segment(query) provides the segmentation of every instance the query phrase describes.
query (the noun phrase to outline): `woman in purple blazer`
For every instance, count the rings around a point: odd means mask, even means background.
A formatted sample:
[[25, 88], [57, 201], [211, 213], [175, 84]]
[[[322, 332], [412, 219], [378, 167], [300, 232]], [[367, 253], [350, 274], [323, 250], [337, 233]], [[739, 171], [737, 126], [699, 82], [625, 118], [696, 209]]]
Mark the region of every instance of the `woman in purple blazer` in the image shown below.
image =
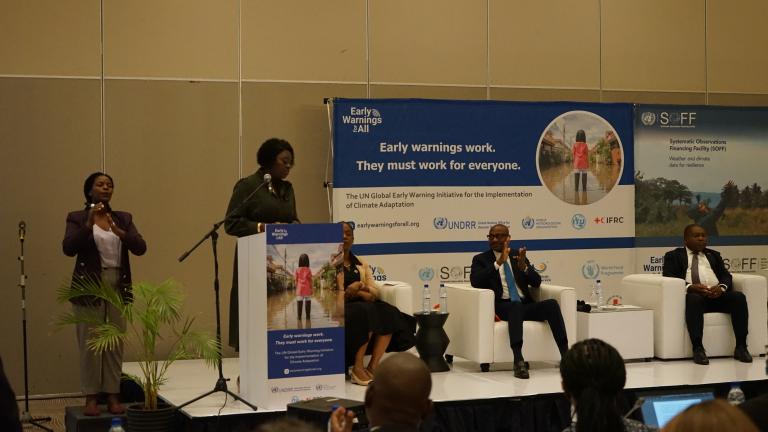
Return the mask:
[[[133, 223], [131, 213], [112, 210], [109, 204], [113, 193], [114, 184], [112, 178], [104, 173], [96, 172], [86, 178], [83, 188], [86, 204], [85, 209], [71, 212], [67, 215], [65, 236], [62, 243], [64, 255], [77, 257], [72, 280], [99, 279], [117, 289], [125, 301], [131, 301], [131, 276], [129, 258], [129, 251], [136, 255], [144, 255], [147, 245]], [[88, 348], [87, 343], [92, 324], [77, 324], [76, 328], [80, 358], [81, 385], [86, 397], [85, 416], [99, 416], [97, 397], [101, 393], [107, 393], [108, 411], [112, 414], [121, 414], [126, 410], [119, 400], [123, 348], [122, 344], [98, 355]], [[74, 312], [98, 313], [100, 317], [125, 328], [125, 321], [118, 310], [112, 306], [95, 298], [79, 297], [72, 300]]]

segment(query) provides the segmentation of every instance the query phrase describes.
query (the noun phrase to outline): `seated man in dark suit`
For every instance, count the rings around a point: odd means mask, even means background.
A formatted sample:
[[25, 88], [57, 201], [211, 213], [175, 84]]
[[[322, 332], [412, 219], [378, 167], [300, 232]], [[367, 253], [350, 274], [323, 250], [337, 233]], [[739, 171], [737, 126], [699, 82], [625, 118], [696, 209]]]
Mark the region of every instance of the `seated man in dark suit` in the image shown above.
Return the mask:
[[693, 361], [697, 364], [705, 365], [709, 363], [702, 341], [703, 329], [703, 314], [709, 312], [722, 312], [730, 314], [736, 341], [734, 358], [746, 363], [752, 362], [752, 358], [747, 349], [746, 341], [748, 329], [748, 310], [745, 296], [741, 292], [733, 291], [732, 276], [725, 267], [723, 260], [718, 252], [707, 248], [707, 231], [698, 224], [690, 224], [684, 230], [684, 248], [677, 248], [665, 254], [663, 266], [663, 276], [684, 279], [687, 287], [685, 317], [693, 349]]
[[552, 299], [536, 302], [531, 295], [531, 289], [537, 289], [541, 284], [541, 278], [526, 258], [526, 248], [520, 248], [515, 256], [510, 256], [511, 251], [509, 247], [510, 237], [508, 227], [498, 224], [491, 228], [488, 235], [490, 250], [475, 256], [472, 262], [470, 280], [473, 287], [493, 290], [495, 299], [495, 313], [503, 320], [508, 322], [510, 343], [514, 356], [514, 376], [523, 379], [529, 378], [529, 371], [522, 355], [523, 335], [523, 321], [548, 321], [556, 343], [562, 356], [568, 349], [567, 335], [562, 315], [558, 303]]

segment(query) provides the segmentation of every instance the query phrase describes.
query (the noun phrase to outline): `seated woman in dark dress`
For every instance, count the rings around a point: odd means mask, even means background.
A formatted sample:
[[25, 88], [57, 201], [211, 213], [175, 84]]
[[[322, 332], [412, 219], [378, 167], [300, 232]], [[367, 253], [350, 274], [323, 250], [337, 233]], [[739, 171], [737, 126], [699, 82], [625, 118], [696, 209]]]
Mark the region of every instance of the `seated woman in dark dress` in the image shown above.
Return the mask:
[[[349, 223], [343, 222], [343, 263], [337, 268], [337, 285], [340, 290], [344, 290], [345, 306], [345, 341], [348, 365], [353, 365], [349, 368], [351, 380], [354, 384], [366, 386], [372, 381], [377, 367], [385, 351], [401, 351], [409, 349], [414, 343], [415, 322], [412, 317], [402, 313], [395, 307], [379, 299], [379, 288], [374, 279], [369, 265], [363, 260], [351, 253], [351, 248], [354, 242], [353, 229]], [[364, 366], [364, 357], [369, 350], [371, 355], [368, 365]]]

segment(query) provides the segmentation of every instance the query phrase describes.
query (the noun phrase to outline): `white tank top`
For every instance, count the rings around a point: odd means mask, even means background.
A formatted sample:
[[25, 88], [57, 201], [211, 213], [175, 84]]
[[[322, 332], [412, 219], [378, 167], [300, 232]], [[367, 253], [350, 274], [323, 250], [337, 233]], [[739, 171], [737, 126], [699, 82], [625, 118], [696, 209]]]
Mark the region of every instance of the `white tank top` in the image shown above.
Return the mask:
[[119, 237], [110, 230], [106, 231], [104, 230], [95, 223], [93, 226], [93, 235], [95, 243], [100, 255], [101, 264], [103, 268], [120, 268], [120, 261], [121, 241]]

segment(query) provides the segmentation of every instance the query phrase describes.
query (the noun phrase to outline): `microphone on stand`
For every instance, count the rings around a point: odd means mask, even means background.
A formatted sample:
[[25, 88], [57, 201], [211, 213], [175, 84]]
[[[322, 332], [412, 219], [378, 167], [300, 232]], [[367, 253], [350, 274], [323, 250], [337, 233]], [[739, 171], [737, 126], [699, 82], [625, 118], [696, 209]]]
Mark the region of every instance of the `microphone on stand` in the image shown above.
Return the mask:
[[263, 178], [264, 182], [264, 183], [268, 185], [268, 189], [270, 193], [274, 194], [275, 193], [271, 180], [272, 176], [268, 173], [266, 173]]
[[19, 230], [18, 232], [19, 238], [20, 241], [24, 241], [25, 237], [26, 225], [24, 221], [22, 221], [24, 220], [20, 221], [18, 226]]

